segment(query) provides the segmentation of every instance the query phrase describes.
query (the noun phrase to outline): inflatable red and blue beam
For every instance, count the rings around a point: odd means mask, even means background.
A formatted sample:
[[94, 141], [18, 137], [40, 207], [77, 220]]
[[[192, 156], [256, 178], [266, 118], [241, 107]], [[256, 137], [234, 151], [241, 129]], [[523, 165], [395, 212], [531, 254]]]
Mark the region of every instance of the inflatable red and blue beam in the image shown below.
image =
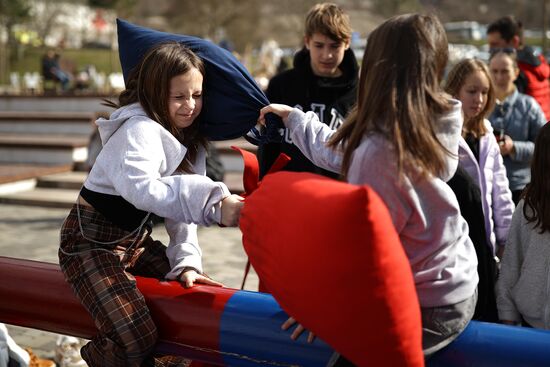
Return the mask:
[[[333, 352], [329, 346], [319, 339], [308, 345], [304, 340], [291, 341], [288, 332], [281, 331], [280, 326], [288, 317], [269, 294], [206, 286], [196, 286], [190, 289], [185, 289], [175, 282], [160, 282], [156, 280], [137, 277], [138, 286], [145, 296], [159, 330], [160, 339], [157, 350], [162, 353], [177, 355], [217, 365], [236, 366], [325, 366]], [[92, 320], [76, 298], [63, 278], [58, 266], [54, 264], [4, 257], [0, 257], [0, 322], [86, 338], [92, 337], [96, 331]], [[491, 324], [473, 321], [456, 341], [429, 360], [427, 365], [456, 367], [473, 366], [550, 366], [550, 331]]]
[[[161, 282], [155, 279], [136, 277], [138, 287], [144, 295], [159, 331], [159, 340], [157, 351], [164, 354], [177, 355], [216, 365], [237, 366], [257, 366], [262, 365], [285, 366], [297, 365], [308, 366], [320, 366], [326, 364], [332, 353], [329, 347], [320, 340], [308, 345], [305, 341], [292, 342], [289, 337], [289, 333], [281, 330], [281, 325], [288, 317], [269, 294], [200, 285], [185, 290], [178, 282]], [[58, 265], [14, 258], [0, 257], [0, 322], [90, 339], [96, 332], [93, 320], [81, 305], [64, 279]]]

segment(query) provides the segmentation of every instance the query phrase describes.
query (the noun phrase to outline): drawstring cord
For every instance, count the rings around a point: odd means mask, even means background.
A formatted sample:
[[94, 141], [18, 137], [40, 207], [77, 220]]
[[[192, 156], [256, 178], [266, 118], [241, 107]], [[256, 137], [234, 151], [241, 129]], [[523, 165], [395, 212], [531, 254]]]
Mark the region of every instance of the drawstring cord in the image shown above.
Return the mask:
[[[134, 236], [130, 246], [128, 246], [124, 252], [125, 255], [129, 250], [135, 246], [144, 226], [148, 221], [151, 213], [149, 211], [141, 222], [139, 226], [131, 232], [124, 236], [118, 239], [111, 241], [98, 241], [94, 239], [90, 238], [85, 235], [82, 223], [80, 211], [80, 206], [79, 199], [77, 199], [76, 204], [76, 208], [78, 225], [80, 233], [84, 239], [93, 243], [104, 245], [110, 245], [115, 244], [130, 238], [130, 237]], [[112, 250], [105, 249], [101, 248], [92, 248], [80, 251], [70, 252], [65, 251], [61, 246], [59, 249], [64, 255], [70, 256], [74, 256], [91, 251], [100, 251], [110, 253], [112, 253]]]

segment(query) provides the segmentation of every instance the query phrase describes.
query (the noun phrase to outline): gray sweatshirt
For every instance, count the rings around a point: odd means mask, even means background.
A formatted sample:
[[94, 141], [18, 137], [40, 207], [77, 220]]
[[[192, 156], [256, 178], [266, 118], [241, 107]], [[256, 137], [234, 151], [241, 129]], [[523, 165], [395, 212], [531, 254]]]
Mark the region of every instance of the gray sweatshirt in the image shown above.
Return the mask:
[[[463, 121], [460, 102], [453, 100], [453, 110], [438, 120], [436, 127], [437, 135], [442, 144], [455, 155], [447, 159], [447, 170], [442, 177], [418, 178], [405, 175], [401, 181], [398, 174], [396, 156], [385, 138], [377, 134], [365, 136], [353, 154], [352, 160], [348, 174], [348, 183], [371, 186], [379, 195], [388, 207], [393, 222], [410, 262], [421, 307], [436, 307], [454, 304], [470, 298], [474, 293], [478, 283], [477, 258], [474, 247], [468, 236], [468, 225], [461, 215], [456, 197], [446, 182], [454, 175], [458, 162], [458, 145]], [[303, 153], [317, 165], [335, 172], [340, 172], [342, 152], [329, 149], [325, 145], [334, 132], [327, 126], [319, 122], [315, 114], [294, 109], [289, 116], [288, 125], [293, 140]]]
[[170, 237], [167, 253], [172, 269], [165, 277], [174, 280], [184, 267], [191, 266], [202, 272], [201, 253], [197, 238], [197, 225], [208, 225], [221, 222], [221, 200], [231, 194], [224, 183], [213, 181], [205, 176], [205, 150], [200, 150], [193, 168], [194, 174], [179, 174], [175, 171], [187, 152], [186, 148], [168, 131], [147, 116], [139, 104], [132, 104], [116, 110], [109, 119], [100, 118], [96, 121], [103, 146], [84, 184], [87, 189], [101, 193], [121, 196], [137, 208], [157, 215], [164, 218], [167, 231]]
[[539, 228], [534, 229], [534, 223], [528, 223], [523, 213], [524, 203], [522, 198], [514, 212], [508, 238], [501, 265], [499, 277], [496, 288], [498, 313], [501, 320], [520, 322], [522, 317], [532, 326], [536, 328], [550, 329], [550, 233], [539, 233]]

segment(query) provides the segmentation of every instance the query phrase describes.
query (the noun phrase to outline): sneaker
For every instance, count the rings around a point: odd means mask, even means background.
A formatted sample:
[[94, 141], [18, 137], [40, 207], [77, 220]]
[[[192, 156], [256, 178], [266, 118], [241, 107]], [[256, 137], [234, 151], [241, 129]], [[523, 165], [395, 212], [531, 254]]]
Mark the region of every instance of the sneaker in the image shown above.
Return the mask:
[[26, 351], [22, 348], [13, 340], [9, 334], [6, 325], [0, 322], [0, 365], [3, 366], [9, 365], [22, 366], [28, 366], [30, 361], [30, 357]]
[[54, 361], [46, 359], [39, 358], [32, 350], [31, 348], [24, 348], [27, 353], [29, 354], [30, 358], [29, 367], [56, 367], [56, 363]]
[[86, 362], [82, 358], [80, 354], [80, 349], [83, 343], [82, 339], [77, 338], [72, 336], [60, 335], [56, 342], [55, 355], [55, 359], [59, 366], [60, 367], [87, 367]]

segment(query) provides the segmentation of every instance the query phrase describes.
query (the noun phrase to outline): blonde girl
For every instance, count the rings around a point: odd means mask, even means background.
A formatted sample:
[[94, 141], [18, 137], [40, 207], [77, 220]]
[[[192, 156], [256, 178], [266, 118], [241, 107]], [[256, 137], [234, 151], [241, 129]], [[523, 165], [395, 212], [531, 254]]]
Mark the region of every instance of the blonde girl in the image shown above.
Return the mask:
[[460, 164], [479, 186], [481, 193], [487, 243], [491, 245], [491, 253], [501, 256], [504, 248], [514, 208], [511, 192], [499, 146], [500, 132], [494, 135], [490, 122], [485, 118], [493, 110], [495, 103], [495, 91], [488, 68], [480, 59], [465, 59], [456, 64], [448, 74], [445, 90], [454, 97], [461, 101], [464, 115], [464, 123], [459, 148]]

